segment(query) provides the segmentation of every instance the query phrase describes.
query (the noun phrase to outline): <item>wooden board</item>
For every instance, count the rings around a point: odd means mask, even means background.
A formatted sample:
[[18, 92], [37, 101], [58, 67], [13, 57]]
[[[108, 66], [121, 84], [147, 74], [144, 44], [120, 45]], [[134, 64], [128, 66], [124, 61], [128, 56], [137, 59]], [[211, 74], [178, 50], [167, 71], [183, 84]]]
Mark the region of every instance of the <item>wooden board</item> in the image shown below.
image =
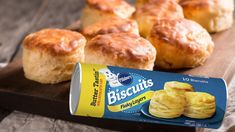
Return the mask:
[[[19, 59], [0, 71], [0, 106], [9, 109], [14, 109], [26, 112], [62, 119], [73, 121], [103, 128], [111, 129], [116, 130], [131, 130], [151, 128], [152, 129], [161, 129], [168, 128], [165, 130], [174, 130], [176, 129], [189, 131], [189, 130], [193, 131], [193, 128], [161, 125], [145, 124], [139, 124], [138, 123], [109, 120], [104, 120], [92, 118], [76, 117], [70, 115], [69, 112], [68, 100], [69, 96], [69, 88], [70, 82], [66, 82], [54, 85], [45, 85], [25, 79], [22, 67], [21, 60]], [[223, 77], [228, 83], [231, 75], [233, 75], [235, 68], [235, 64], [234, 60], [235, 56], [235, 38], [233, 36], [235, 29], [234, 25], [233, 28], [227, 31], [213, 35], [213, 38], [216, 44], [216, 48], [211, 58], [207, 61], [205, 65], [194, 69], [190, 69], [179, 71], [178, 72], [195, 75], [211, 76], [216, 77]], [[139, 127], [136, 127], [137, 123]], [[120, 126], [126, 126], [124, 127], [118, 127]]]
[[[113, 120], [78, 117], [71, 116], [69, 113], [68, 99], [69, 97], [69, 88], [70, 82], [66, 82], [54, 85], [45, 85], [25, 79], [22, 67], [21, 60], [19, 59], [13, 62], [5, 68], [0, 70], [0, 107], [5, 107], [3, 108], [18, 110], [31, 113], [38, 114], [45, 116], [67, 120], [74, 121], [98, 127], [115, 130], [128, 130], [163, 129], [168, 131], [177, 129], [181, 131], [194, 131], [193, 128], [173, 126], [138, 123], [118, 121]], [[206, 63], [205, 65], [192, 69], [181, 70], [176, 72], [187, 74], [204, 76], [221, 77], [225, 79], [228, 84], [231, 78], [234, 73], [235, 69], [235, 38], [233, 35], [235, 32], [235, 25], [232, 28], [224, 32], [219, 33], [212, 35], [214, 41], [216, 45], [215, 50], [210, 59]]]
[[23, 74], [24, 74], [21, 66], [21, 62], [22, 61], [18, 60], [9, 65], [8, 67], [0, 71], [0, 106], [9, 109], [14, 109], [30, 113], [37, 114], [58, 119], [62, 119], [76, 122], [93, 126], [107, 129], [124, 131], [128, 130], [132, 131], [141, 130], [156, 130], [171, 131], [175, 130], [184, 131], [194, 131], [194, 128], [174, 126], [139, 123], [113, 120], [92, 118], [81, 117], [71, 116], [69, 112], [69, 88], [70, 82], [65, 82], [60, 84], [54, 85], [45, 85], [34, 82], [26, 79]]

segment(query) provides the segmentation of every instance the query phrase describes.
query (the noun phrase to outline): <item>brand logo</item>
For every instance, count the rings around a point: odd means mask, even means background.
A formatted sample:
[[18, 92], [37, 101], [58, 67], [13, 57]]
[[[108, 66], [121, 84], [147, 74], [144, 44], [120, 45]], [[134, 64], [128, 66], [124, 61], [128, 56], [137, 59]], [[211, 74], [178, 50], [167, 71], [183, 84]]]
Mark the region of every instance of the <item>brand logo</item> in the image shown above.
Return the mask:
[[119, 74], [118, 75], [118, 81], [123, 85], [128, 85], [132, 83], [133, 79], [133, 77], [128, 73], [121, 73]]
[[109, 86], [113, 88], [116, 87], [122, 86], [123, 85], [119, 82], [118, 77], [118, 73], [117, 75], [113, 73], [107, 68], [102, 68], [104, 69], [100, 69], [99, 72], [103, 74], [104, 76], [105, 74], [105, 77], [109, 84]]

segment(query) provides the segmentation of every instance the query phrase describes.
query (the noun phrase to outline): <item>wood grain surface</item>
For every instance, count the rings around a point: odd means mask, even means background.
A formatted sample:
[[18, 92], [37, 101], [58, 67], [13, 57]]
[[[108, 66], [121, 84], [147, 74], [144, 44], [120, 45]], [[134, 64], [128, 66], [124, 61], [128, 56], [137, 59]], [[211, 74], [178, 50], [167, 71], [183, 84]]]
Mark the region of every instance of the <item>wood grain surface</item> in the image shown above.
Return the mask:
[[32, 27], [34, 21], [38, 15], [36, 15], [40, 8], [42, 4], [42, 1], [33, 1], [29, 2], [29, 0], [22, 0], [16, 4], [16, 0], [1, 0], [0, 3], [0, 14], [1, 18], [0, 25], [0, 29], [1, 33], [0, 38], [0, 67], [3, 67], [11, 61], [17, 51], [19, 43]]
[[196, 130], [194, 128], [186, 127], [174, 126], [154, 124], [144, 123], [140, 123], [124, 121], [113, 120], [105, 119], [92, 118], [73, 116], [69, 113], [69, 90], [70, 82], [66, 82], [54, 85], [48, 85], [42, 84], [28, 80], [24, 76], [24, 74], [21, 66], [21, 61], [19, 60], [12, 63], [5, 69], [1, 71], [0, 76], [0, 106], [8, 109], [12, 109], [30, 113], [37, 114], [58, 119], [61, 119], [75, 122], [92, 126], [102, 128], [113, 130], [124, 131], [135, 131], [152, 130], [173, 131], [177, 130], [182, 132], [184, 131], [191, 132]]

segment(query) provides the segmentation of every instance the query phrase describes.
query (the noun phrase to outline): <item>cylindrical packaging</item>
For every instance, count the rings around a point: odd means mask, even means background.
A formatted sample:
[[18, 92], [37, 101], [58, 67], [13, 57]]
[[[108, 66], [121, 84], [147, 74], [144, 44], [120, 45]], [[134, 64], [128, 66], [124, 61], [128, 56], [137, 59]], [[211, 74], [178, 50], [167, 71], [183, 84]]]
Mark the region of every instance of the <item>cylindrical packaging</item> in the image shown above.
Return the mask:
[[93, 117], [133, 121], [173, 125], [210, 128], [219, 128], [221, 125], [226, 111], [227, 95], [226, 84], [224, 80], [219, 78], [199, 77], [188, 75], [155, 71], [140, 70], [110, 66], [77, 63], [72, 78], [70, 90], [70, 111], [72, 115]]

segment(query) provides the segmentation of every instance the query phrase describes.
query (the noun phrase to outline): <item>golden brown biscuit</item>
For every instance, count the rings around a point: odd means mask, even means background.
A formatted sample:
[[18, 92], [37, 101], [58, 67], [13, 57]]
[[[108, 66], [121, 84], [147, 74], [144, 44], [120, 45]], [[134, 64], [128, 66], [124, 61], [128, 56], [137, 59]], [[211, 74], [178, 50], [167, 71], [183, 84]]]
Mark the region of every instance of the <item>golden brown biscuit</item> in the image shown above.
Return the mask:
[[195, 22], [190, 20], [183, 19], [179, 19], [175, 20], [163, 19], [165, 20], [160, 20], [156, 22], [147, 38], [154, 45], [158, 52], [156, 59], [156, 64], [158, 68], [163, 69], [173, 69], [188, 68], [192, 68], [203, 64], [205, 61], [211, 54], [213, 50], [214, 46], [212, 39], [205, 29]]
[[218, 32], [227, 29], [231, 27], [233, 22], [233, 21], [234, 1], [235, 0], [181, 0], [181, 2], [180, 3], [183, 8], [185, 17], [187, 18], [195, 21], [202, 25], [203, 27], [207, 29], [208, 32]]
[[164, 90], [159, 90], [155, 92], [150, 101], [149, 109], [149, 113], [154, 116], [156, 117], [165, 118], [175, 118], [181, 116], [183, 114], [185, 105], [185, 98], [182, 98], [182, 96], [177, 96], [177, 93], [176, 95], [169, 93]]
[[194, 91], [194, 89], [192, 85], [188, 83], [173, 81], [168, 81], [170, 82], [166, 82], [164, 85], [164, 90], [169, 91], [177, 91], [190, 92]]
[[146, 4], [139, 8], [138, 7], [134, 15], [134, 16], [139, 26], [139, 30], [141, 35], [145, 38], [152, 28], [153, 25], [157, 20], [166, 18], [167, 19], [174, 19], [183, 18], [183, 11], [179, 4], [177, 2], [170, 0], [157, 0], [157, 2], [154, 2], [150, 4]]
[[105, 18], [114, 17], [114, 16], [122, 18], [127, 18], [131, 17], [135, 10], [135, 8], [129, 4], [124, 0], [87, 0], [87, 5], [83, 10], [81, 18], [81, 24], [82, 28], [97, 22]]
[[139, 35], [138, 26], [136, 21], [135, 20], [119, 18], [120, 17], [110, 17], [112, 18], [107, 18], [93, 24], [86, 27], [81, 31], [84, 36], [89, 40], [94, 37], [98, 35], [106, 34], [111, 33], [122, 33], [120, 32], [127, 33], [132, 33], [138, 35]]
[[[136, 3], [135, 4], [137, 8], [138, 8], [146, 4], [155, 4], [153, 3], [160, 1], [158, 0], [136, 0]], [[180, 2], [180, 0], [171, 0], [173, 1]]]
[[89, 41], [85, 48], [85, 61], [86, 63], [99, 64], [124, 67], [140, 69], [152, 70], [153, 69], [156, 52], [155, 48], [152, 46], [150, 42], [139, 36], [134, 34], [126, 33], [113, 33], [111, 34], [99, 35], [95, 37]]
[[184, 115], [188, 117], [202, 119], [212, 117], [210, 116], [214, 115], [216, 107], [215, 108], [216, 104], [215, 101], [215, 97], [207, 93], [201, 92], [187, 92], [185, 93], [186, 101], [187, 103], [185, 108]]
[[146, 4], [146, 3], [149, 4], [147, 3], [152, 3], [157, 1], [159, 0], [137, 0], [135, 1], [135, 5], [138, 9], [139, 8]]
[[32, 80], [42, 83], [49, 84], [59, 83], [60, 82], [70, 80], [71, 76], [74, 65], [79, 61], [84, 61], [84, 50], [86, 39], [79, 33], [67, 30], [57, 29], [45, 29], [31, 34], [26, 37], [23, 42], [23, 69], [25, 73], [25, 77]]
[[172, 81], [168, 81], [170, 82], [166, 82], [164, 85], [164, 89], [167, 93], [172, 94], [179, 97], [180, 95], [181, 97], [182, 98], [183, 98], [185, 102], [185, 92], [193, 92], [194, 90], [193, 86], [190, 84], [182, 82]]

